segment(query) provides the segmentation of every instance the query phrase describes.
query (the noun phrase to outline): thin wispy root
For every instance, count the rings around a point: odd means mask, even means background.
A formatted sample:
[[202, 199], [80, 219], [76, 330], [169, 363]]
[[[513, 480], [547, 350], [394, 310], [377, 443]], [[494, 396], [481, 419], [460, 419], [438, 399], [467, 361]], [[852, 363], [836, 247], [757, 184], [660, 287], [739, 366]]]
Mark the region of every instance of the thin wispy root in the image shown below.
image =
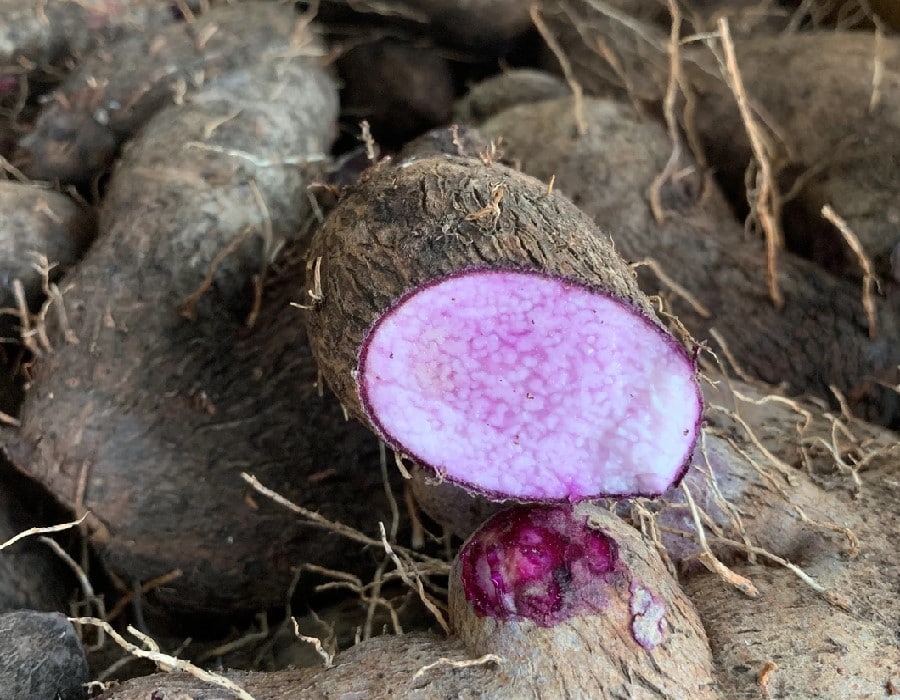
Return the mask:
[[751, 206], [751, 216], [755, 216], [764, 234], [766, 246], [766, 272], [768, 293], [775, 308], [782, 308], [784, 301], [777, 278], [777, 257], [784, 244], [781, 222], [782, 201], [775, 177], [775, 172], [762, 129], [751, 108], [749, 98], [738, 65], [735, 49], [727, 18], [720, 18], [717, 25], [724, 56], [724, 70], [728, 84], [735, 96], [741, 117], [750, 142], [756, 166], [756, 176], [752, 189], [755, 193]]
[[708, 544], [703, 523], [700, 516], [700, 512], [687, 485], [683, 482], [681, 487], [686, 499], [694, 524], [698, 543], [701, 548], [701, 553], [698, 557], [699, 561], [710, 571], [718, 576], [727, 583], [751, 598], [759, 597], [759, 591], [749, 579], [740, 575], [733, 571], [718, 559], [713, 553]]
[[476, 659], [464, 660], [455, 660], [443, 657], [440, 658], [436, 661], [426, 665], [417, 670], [412, 679], [417, 680], [433, 669], [442, 667], [459, 668], [466, 668], [476, 666], [491, 664], [500, 664], [504, 662], [504, 658], [494, 654], [486, 654]]
[[127, 628], [128, 632], [139, 639], [147, 648], [142, 648], [130, 642], [121, 635], [106, 621], [91, 617], [69, 617], [72, 624], [93, 626], [101, 629], [121, 647], [134, 657], [150, 660], [157, 664], [161, 670], [168, 672], [179, 671], [190, 675], [200, 680], [228, 691], [239, 700], [256, 700], [253, 696], [228, 678], [201, 668], [188, 661], [161, 652], [158, 645], [148, 636], [131, 626]]
[[[384, 541], [369, 536], [362, 532], [339, 522], [331, 521], [320, 514], [298, 505], [262, 484], [253, 476], [247, 473], [241, 473], [241, 478], [250, 485], [253, 489], [306, 520], [309, 524], [334, 533], [358, 543], [382, 549]], [[413, 560], [429, 565], [431, 573], [447, 575], [450, 570], [450, 563], [434, 558], [399, 545], [393, 545], [394, 550]]]
[[[395, 633], [399, 634], [403, 632], [395, 607], [381, 595], [383, 582], [393, 579], [398, 579], [417, 595], [423, 604], [446, 633], [450, 632], [449, 626], [437, 600], [428, 591], [440, 596], [444, 591], [430, 581], [431, 576], [446, 577], [450, 572], [450, 562], [434, 558], [392, 542], [396, 534], [399, 513], [396, 509], [396, 502], [391, 493], [392, 512], [394, 516], [390, 532], [390, 542], [385, 524], [378, 521], [380, 538], [376, 539], [342, 523], [332, 521], [317, 513], [302, 507], [263, 485], [253, 476], [243, 472], [242, 477], [253, 489], [306, 520], [309, 524], [339, 535], [358, 543], [370, 546], [385, 553], [386, 559], [379, 564], [372, 582], [364, 585], [358, 577], [317, 567], [313, 565], [304, 565], [304, 569], [325, 575], [336, 580], [319, 586], [318, 590], [344, 588], [354, 592], [367, 607], [367, 615], [363, 638], [372, 636], [373, 621], [376, 607], [383, 607], [389, 613]], [[386, 470], [386, 452], [382, 449], [382, 470]], [[384, 571], [390, 561], [397, 570], [389, 572]]]
[[52, 526], [30, 528], [17, 534], [0, 545], [0, 550], [6, 549], [21, 540], [34, 535], [55, 533], [67, 530], [82, 524], [88, 516], [88, 512], [77, 520]]
[[649, 258], [645, 258], [628, 265], [633, 270], [643, 267], [647, 267], [654, 273], [662, 284], [669, 289], [677, 296], [681, 298], [689, 304], [695, 312], [703, 318], [711, 318], [712, 314], [697, 298], [668, 275], [656, 260]]

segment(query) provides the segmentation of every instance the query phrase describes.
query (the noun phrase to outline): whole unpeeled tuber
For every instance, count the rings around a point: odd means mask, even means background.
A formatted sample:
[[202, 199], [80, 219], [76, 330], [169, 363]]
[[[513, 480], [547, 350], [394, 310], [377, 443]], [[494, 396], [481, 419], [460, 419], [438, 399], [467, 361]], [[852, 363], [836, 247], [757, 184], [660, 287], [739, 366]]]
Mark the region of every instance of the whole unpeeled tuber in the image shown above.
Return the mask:
[[323, 375], [348, 410], [376, 430], [389, 445], [452, 482], [493, 497], [551, 501], [578, 501], [602, 495], [659, 495], [681, 477], [696, 437], [701, 404], [692, 357], [659, 323], [628, 269], [606, 238], [573, 204], [533, 179], [499, 165], [486, 165], [478, 160], [444, 156], [411, 160], [371, 170], [344, 196], [311, 245], [309, 291], [314, 303], [308, 317], [312, 346]]

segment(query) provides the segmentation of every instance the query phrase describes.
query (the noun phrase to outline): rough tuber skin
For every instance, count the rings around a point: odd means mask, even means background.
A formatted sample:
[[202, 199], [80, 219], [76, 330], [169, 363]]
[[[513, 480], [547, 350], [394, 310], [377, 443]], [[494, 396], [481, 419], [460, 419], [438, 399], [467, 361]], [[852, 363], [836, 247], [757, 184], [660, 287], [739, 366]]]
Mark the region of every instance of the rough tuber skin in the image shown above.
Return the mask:
[[[259, 61], [211, 82], [182, 105], [172, 105], [154, 117], [129, 145], [111, 178], [100, 216], [100, 237], [65, 282], [74, 285], [63, 297], [70, 329], [81, 343], [67, 343], [61, 328], [48, 324], [54, 352], [39, 359], [20, 416], [21, 428], [5, 447], [16, 465], [44, 484], [62, 503], [87, 518], [91, 539], [105, 565], [127, 581], [146, 581], [180, 568], [184, 573], [143, 601], [186, 612], [257, 611], [282, 604], [294, 567], [306, 561], [347, 569], [353, 558], [338, 537], [310, 530], [279, 506], [250, 497], [240, 472], [249, 471], [296, 502], [357, 528], [372, 528], [388, 512], [356, 498], [359, 492], [383, 493], [377, 469], [356, 470], [359, 461], [377, 454], [377, 445], [362, 427], [346, 422], [337, 403], [319, 396], [299, 313], [288, 304], [298, 298], [297, 270], [265, 289], [252, 328], [246, 323], [254, 307], [254, 288], [280, 246], [301, 245], [312, 216], [306, 187], [321, 174], [321, 161], [330, 146], [337, 114], [336, 86], [309, 51], [309, 37], [298, 31], [296, 51], [259, 57]], [[366, 572], [372, 557], [361, 552], [355, 562]]]
[[84, 186], [107, 169], [120, 146], [135, 134], [152, 115], [219, 76], [255, 60], [270, 59], [290, 49], [312, 54], [322, 50], [313, 43], [298, 47], [291, 35], [297, 17], [291, 7], [267, 1], [213, 9], [192, 22], [173, 23], [158, 31], [139, 31], [126, 35], [103, 51], [92, 53], [55, 93], [38, 118], [33, 132], [20, 141], [21, 151], [17, 156], [30, 178]]
[[520, 68], [509, 70], [480, 82], [473, 86], [464, 97], [458, 100], [454, 107], [453, 120], [459, 123], [478, 123], [506, 109], [518, 104], [538, 102], [544, 100], [564, 97], [571, 94], [571, 89], [560, 79], [549, 73], [534, 69]]
[[[452, 570], [450, 585], [450, 622], [455, 634], [449, 639], [420, 635], [375, 638], [338, 655], [329, 669], [262, 674], [235, 674], [233, 678], [260, 700], [294, 697], [341, 698], [349, 697], [434, 699], [443, 698], [596, 698], [600, 700], [629, 697], [715, 698], [707, 640], [694, 610], [653, 549], [638, 532], [610, 513], [585, 504], [578, 506], [519, 506], [496, 515], [465, 544]], [[109, 700], [146, 700], [154, 691], [193, 700], [208, 697], [202, 683], [159, 674], [125, 683], [105, 696]], [[499, 608], [485, 603], [484, 590], [511, 594]], [[465, 667], [452, 664], [492, 653], [501, 660]], [[486, 556], [491, 560], [489, 577], [482, 576]], [[524, 606], [509, 606], [509, 600], [528, 601]], [[555, 608], [548, 617], [544, 609]]]
[[53, 699], [58, 700], [84, 700], [87, 696], [85, 685], [89, 679], [89, 670], [85, 654], [75, 630], [65, 616], [59, 613], [45, 613], [28, 610], [20, 610], [0, 615], [0, 698], [11, 700]]
[[307, 316], [312, 347], [323, 375], [350, 413], [374, 428], [391, 447], [466, 489], [498, 498], [576, 502], [601, 495], [660, 494], [681, 477], [697, 434], [701, 406], [692, 357], [660, 325], [629, 271], [607, 240], [576, 207], [535, 180], [502, 166], [444, 156], [403, 161], [399, 166], [371, 169], [343, 198], [311, 242], [308, 292], [314, 306]]

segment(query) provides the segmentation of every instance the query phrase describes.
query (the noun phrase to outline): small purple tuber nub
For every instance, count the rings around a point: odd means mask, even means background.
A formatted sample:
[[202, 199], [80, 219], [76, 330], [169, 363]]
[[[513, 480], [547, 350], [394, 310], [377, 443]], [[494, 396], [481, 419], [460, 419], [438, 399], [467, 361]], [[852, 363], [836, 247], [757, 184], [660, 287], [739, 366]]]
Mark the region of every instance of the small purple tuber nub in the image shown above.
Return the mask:
[[576, 502], [599, 496], [660, 495], [682, 476], [698, 433], [701, 401], [693, 360], [679, 343], [636, 307], [577, 281], [532, 271], [476, 269], [463, 271], [425, 284], [404, 295], [376, 321], [361, 346], [358, 377], [361, 402], [370, 421], [390, 445], [453, 482], [491, 497]]
[[609, 592], [609, 575], [616, 570], [617, 546], [613, 540], [575, 517], [568, 506], [520, 506], [500, 513], [491, 518], [462, 549], [459, 554], [464, 595], [479, 616], [503, 619], [526, 618], [543, 627], [552, 627], [575, 615], [601, 612], [606, 603]]

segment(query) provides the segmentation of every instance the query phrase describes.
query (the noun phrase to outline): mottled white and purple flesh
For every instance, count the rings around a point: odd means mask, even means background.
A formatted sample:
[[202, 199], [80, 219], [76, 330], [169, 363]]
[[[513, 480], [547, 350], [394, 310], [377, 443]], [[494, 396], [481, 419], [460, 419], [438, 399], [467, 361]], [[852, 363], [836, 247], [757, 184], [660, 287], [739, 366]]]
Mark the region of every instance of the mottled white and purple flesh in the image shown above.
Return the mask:
[[521, 499], [577, 501], [602, 496], [660, 494], [681, 477], [697, 437], [702, 401], [692, 358], [680, 344], [633, 306], [575, 281], [534, 272], [502, 270], [476, 270], [459, 273], [422, 286], [405, 295], [377, 320], [363, 343], [359, 365], [360, 396], [368, 417], [392, 447], [457, 483], [488, 495]]

